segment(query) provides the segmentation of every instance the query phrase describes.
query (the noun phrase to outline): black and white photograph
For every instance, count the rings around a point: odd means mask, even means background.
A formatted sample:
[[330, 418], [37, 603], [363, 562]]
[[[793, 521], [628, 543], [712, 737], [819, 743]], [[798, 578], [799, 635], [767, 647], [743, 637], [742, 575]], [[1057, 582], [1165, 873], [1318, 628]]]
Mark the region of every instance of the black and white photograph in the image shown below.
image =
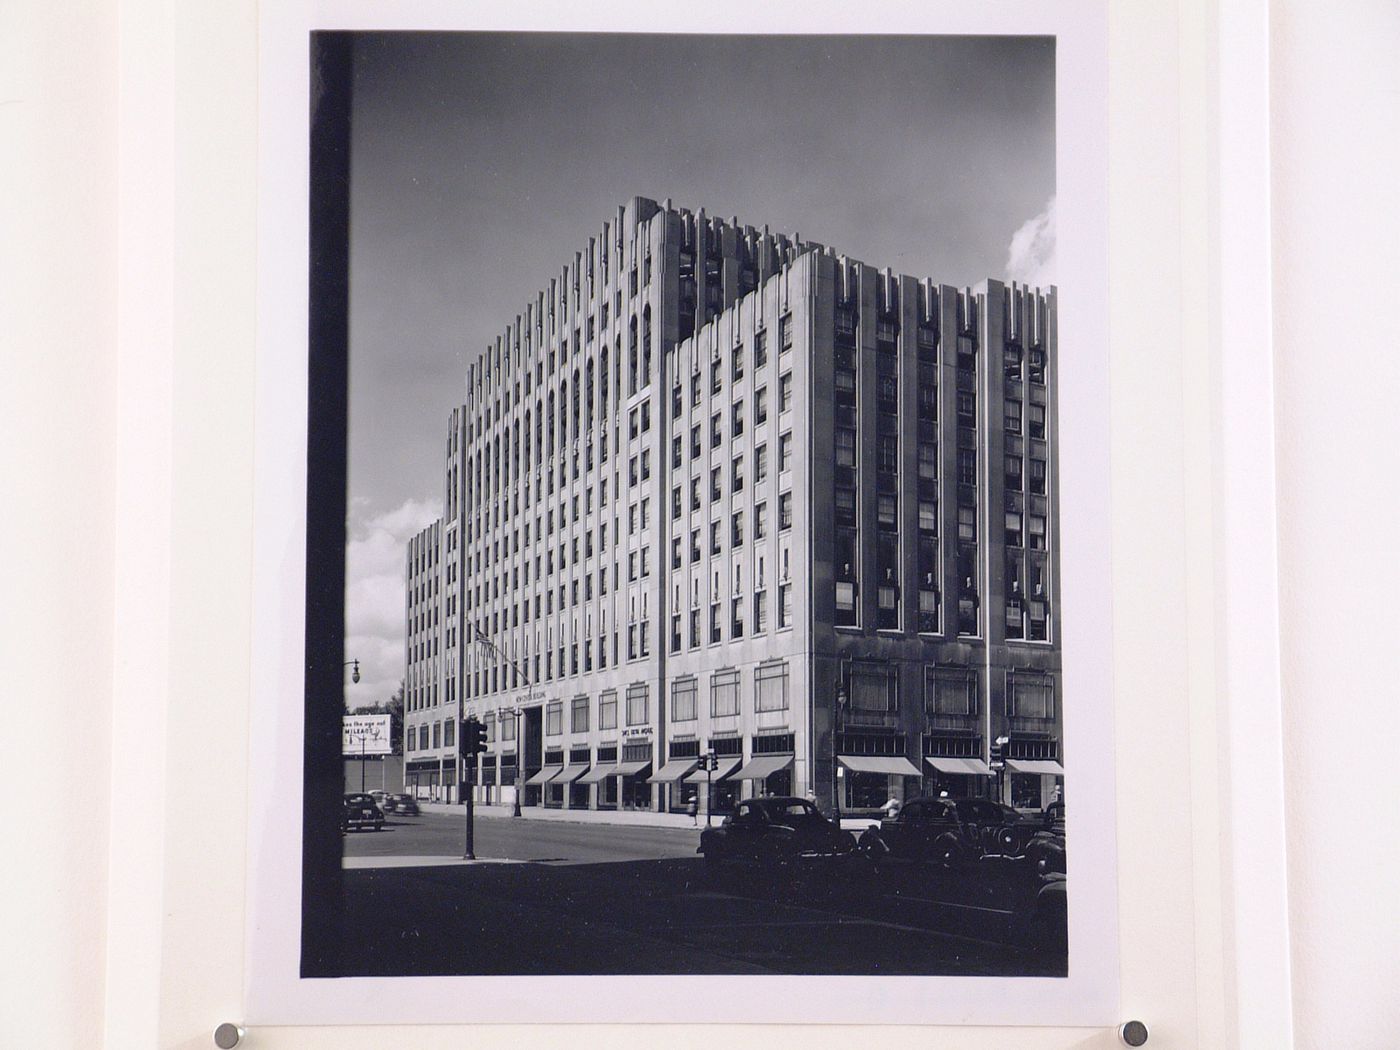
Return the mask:
[[[311, 488], [343, 486], [344, 519], [330, 500], [308, 522], [307, 856], [304, 976], [691, 974], [1065, 976], [1068, 970], [1064, 713], [1075, 705], [1061, 675], [1057, 302], [1056, 255], [1055, 38], [1043, 37], [356, 32], [313, 35]], [[316, 336], [344, 323], [344, 360]]]

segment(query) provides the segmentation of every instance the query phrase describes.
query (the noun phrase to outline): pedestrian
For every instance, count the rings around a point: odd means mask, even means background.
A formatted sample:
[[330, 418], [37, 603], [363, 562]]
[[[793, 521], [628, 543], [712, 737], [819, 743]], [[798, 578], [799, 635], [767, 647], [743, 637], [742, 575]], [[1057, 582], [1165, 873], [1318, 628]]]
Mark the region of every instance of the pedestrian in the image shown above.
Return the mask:
[[902, 802], [892, 794], [880, 808], [886, 819], [893, 819], [898, 813], [902, 806]]
[[694, 826], [698, 826], [698, 796], [692, 794], [687, 802], [686, 811], [691, 818]]

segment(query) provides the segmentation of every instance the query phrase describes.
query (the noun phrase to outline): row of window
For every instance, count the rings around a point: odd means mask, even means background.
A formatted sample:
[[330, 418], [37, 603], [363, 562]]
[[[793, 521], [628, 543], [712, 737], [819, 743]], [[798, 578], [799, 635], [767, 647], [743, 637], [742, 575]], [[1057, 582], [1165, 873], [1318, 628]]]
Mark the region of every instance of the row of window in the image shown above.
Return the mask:
[[[558, 737], [566, 733], [577, 734], [618, 729], [620, 712], [628, 727], [647, 726], [651, 721], [649, 686], [639, 683], [628, 686], [621, 698], [615, 689], [600, 693], [596, 706], [588, 695], [565, 701], [550, 701], [544, 705], [543, 726], [545, 737]], [[863, 725], [888, 725], [886, 717], [900, 714], [899, 674], [887, 662], [851, 661], [843, 666], [841, 693], [838, 697], [838, 728]], [[981, 672], [976, 668], [925, 666], [922, 699], [925, 716], [931, 719], [968, 719], [982, 714]], [[1004, 711], [1007, 718], [1050, 721], [1056, 717], [1056, 683], [1052, 675], [1013, 670], [1005, 674]], [[787, 711], [791, 706], [790, 671], [785, 661], [761, 664], [752, 671], [749, 709], [756, 713]], [[744, 713], [743, 671], [733, 668], [711, 671], [707, 683], [709, 718], [737, 717]], [[672, 724], [698, 721], [701, 708], [701, 678], [691, 675], [675, 679], [671, 686], [669, 718]], [[454, 746], [454, 722], [449, 720], [408, 729], [408, 751]], [[514, 742], [517, 724], [515, 715], [487, 711], [483, 715], [488, 741]]]

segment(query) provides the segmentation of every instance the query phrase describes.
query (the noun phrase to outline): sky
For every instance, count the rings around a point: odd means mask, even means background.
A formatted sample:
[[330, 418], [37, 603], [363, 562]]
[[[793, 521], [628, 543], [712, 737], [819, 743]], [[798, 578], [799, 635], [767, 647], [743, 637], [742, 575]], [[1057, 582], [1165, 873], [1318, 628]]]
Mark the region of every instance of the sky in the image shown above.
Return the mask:
[[349, 698], [353, 707], [384, 701], [403, 675], [404, 544], [441, 513], [443, 455], [449, 413], [463, 398], [466, 366], [631, 196], [644, 196], [829, 245], [866, 263], [958, 286], [994, 277], [1049, 284], [1055, 278], [1054, 42], [1046, 37], [782, 37], [484, 33], [363, 34], [356, 40], [351, 149], [349, 495], [346, 659], [360, 659], [363, 679]]

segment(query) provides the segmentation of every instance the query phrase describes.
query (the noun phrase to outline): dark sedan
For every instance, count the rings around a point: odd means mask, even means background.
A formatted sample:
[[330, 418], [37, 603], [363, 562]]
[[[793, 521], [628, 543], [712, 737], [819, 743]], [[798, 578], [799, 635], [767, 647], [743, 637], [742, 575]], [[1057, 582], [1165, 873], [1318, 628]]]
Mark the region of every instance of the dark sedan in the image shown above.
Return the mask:
[[383, 812], [378, 806], [372, 796], [366, 793], [353, 793], [344, 795], [344, 808], [342, 822], [342, 831], [370, 828], [375, 831], [381, 830], [385, 820]]
[[383, 803], [383, 809], [386, 814], [392, 814], [402, 816], [419, 816], [421, 812], [418, 803], [411, 795], [403, 794], [393, 794], [387, 796]]
[[853, 855], [856, 846], [853, 837], [823, 815], [810, 800], [793, 797], [768, 797], [741, 801], [719, 827], [707, 828], [702, 832], [698, 852], [703, 854], [707, 867], [712, 869], [721, 864], [752, 865], [775, 872], [797, 865], [831, 860]]
[[860, 839], [860, 848], [874, 860], [891, 859], [930, 862], [948, 866], [989, 857], [1020, 858], [1042, 825], [1027, 822], [1011, 807], [986, 799], [921, 798], [908, 801], [897, 814], [864, 832]]

